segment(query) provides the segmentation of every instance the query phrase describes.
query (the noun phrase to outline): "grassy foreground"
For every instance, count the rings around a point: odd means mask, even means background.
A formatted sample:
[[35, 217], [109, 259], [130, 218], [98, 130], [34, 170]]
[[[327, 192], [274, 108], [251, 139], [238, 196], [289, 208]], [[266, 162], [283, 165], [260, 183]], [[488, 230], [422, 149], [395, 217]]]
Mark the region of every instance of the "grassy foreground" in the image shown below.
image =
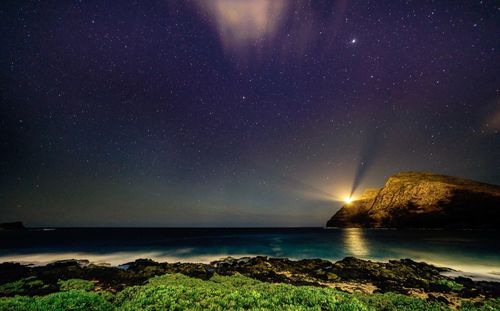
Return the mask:
[[[177, 274], [168, 274], [150, 279], [146, 285], [129, 287], [116, 294], [97, 290], [91, 281], [73, 279], [59, 282], [60, 292], [34, 297], [20, 296], [0, 298], [0, 310], [449, 310], [448, 306], [437, 302], [432, 302], [392, 293], [365, 295], [361, 294], [350, 294], [329, 288], [267, 283], [239, 275], [227, 276], [215, 276], [206, 281]], [[492, 299], [477, 305], [467, 302], [462, 305], [461, 310], [500, 310], [500, 299]], [[4, 284], [3, 289], [15, 287], [15, 284]]]

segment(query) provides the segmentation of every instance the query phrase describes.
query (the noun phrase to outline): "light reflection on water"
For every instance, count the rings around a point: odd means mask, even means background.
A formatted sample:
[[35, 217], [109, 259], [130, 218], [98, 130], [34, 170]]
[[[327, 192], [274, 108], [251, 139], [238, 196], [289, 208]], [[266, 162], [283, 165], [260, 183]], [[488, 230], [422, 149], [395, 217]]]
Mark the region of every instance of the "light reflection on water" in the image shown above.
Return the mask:
[[158, 261], [208, 262], [229, 256], [238, 257], [262, 255], [276, 257], [287, 257], [293, 259], [320, 258], [335, 261], [351, 256], [378, 261], [406, 258], [461, 270], [500, 275], [500, 242], [497, 231], [397, 230], [345, 229], [295, 228], [193, 228], [187, 229], [149, 228], [81, 228], [79, 229], [59, 229], [51, 231], [0, 232], [0, 262], [8, 261], [45, 263], [51, 261], [66, 259], [87, 259], [93, 262], [108, 263], [114, 265], [126, 263], [138, 258], [149, 258]]
[[370, 255], [370, 251], [367, 243], [364, 236], [363, 230], [359, 228], [349, 228], [343, 230], [343, 240], [347, 254], [351, 256], [365, 258]]

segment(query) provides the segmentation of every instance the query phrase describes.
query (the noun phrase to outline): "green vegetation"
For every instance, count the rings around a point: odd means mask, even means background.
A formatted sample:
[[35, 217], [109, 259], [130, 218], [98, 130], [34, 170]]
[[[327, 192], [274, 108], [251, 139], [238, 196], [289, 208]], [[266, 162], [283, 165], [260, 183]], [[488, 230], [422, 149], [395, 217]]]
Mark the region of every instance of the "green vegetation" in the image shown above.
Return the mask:
[[[346, 310], [450, 310], [446, 305], [436, 302], [432, 302], [393, 293], [365, 295], [344, 293], [334, 289], [328, 288], [267, 283], [239, 275], [227, 276], [214, 276], [208, 281], [192, 278], [179, 274], [168, 274], [152, 278], [146, 285], [129, 287], [115, 295], [105, 292], [95, 291], [93, 282], [77, 279], [72, 279], [58, 282], [62, 291], [44, 296], [27, 297], [23, 296], [0, 298], [0, 310]], [[480, 305], [469, 303], [464, 305], [463, 310], [498, 310], [500, 306], [500, 299], [492, 299]]]
[[80, 290], [70, 290], [70, 291], [54, 293], [44, 296], [38, 296], [31, 298], [28, 297], [18, 296], [11, 298], [0, 298], [0, 310], [45, 310], [49, 311], [70, 310], [114, 310], [114, 306], [98, 293], [91, 293]]
[[466, 302], [463, 304], [461, 310], [464, 311], [471, 311], [475, 310], [486, 311], [496, 311], [500, 310], [500, 298], [495, 298], [497, 299], [490, 299], [485, 301], [484, 303]]
[[438, 286], [439, 285], [445, 286], [446, 287], [453, 291], [461, 291], [464, 287], [464, 286], [452, 280], [444, 279], [442, 279], [437, 282]]
[[153, 278], [147, 286], [130, 287], [118, 294], [116, 300], [124, 310], [152, 310], [159, 309], [184, 310], [188, 309], [195, 310], [225, 310], [229, 309], [278, 310], [282, 309], [293, 310], [367, 310], [366, 306], [354, 297], [329, 289], [305, 286], [301, 287], [283, 284], [272, 284], [260, 282], [249, 278], [237, 275], [229, 277], [214, 276], [210, 281], [204, 281], [180, 275], [170, 275]]
[[361, 295], [357, 295], [366, 305], [370, 306], [371, 310], [406, 310], [404, 311], [421, 310], [435, 311], [440, 310], [449, 310], [449, 308], [442, 304], [434, 303], [430, 303], [424, 300], [406, 296], [404, 295], [393, 293], [384, 293], [386, 294]]
[[81, 290], [88, 291], [92, 290], [95, 288], [95, 284], [92, 282], [87, 280], [79, 279], [69, 279], [67, 280], [59, 280], [58, 284], [59, 284], [61, 292], [62, 291], [77, 290]]
[[28, 290], [44, 290], [49, 286], [45, 284], [40, 280], [35, 277], [29, 277], [12, 282], [0, 285], [0, 296], [9, 296], [20, 295], [24, 294]]

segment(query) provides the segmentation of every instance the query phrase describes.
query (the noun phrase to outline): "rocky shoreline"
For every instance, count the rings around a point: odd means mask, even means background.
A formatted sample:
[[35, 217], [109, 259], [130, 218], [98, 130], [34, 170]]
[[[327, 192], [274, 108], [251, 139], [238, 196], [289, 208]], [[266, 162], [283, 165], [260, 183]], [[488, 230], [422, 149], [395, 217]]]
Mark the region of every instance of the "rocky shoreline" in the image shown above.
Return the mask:
[[410, 259], [392, 260], [388, 262], [376, 262], [349, 257], [336, 262], [318, 259], [308, 259], [295, 261], [283, 258], [257, 257], [233, 258], [229, 257], [206, 264], [198, 263], [161, 263], [146, 259], [140, 259], [117, 267], [92, 264], [85, 260], [68, 260], [55, 262], [44, 266], [33, 266], [16, 263], [0, 263], [0, 297], [23, 295], [27, 296], [44, 295], [59, 291], [60, 280], [77, 279], [89, 280], [95, 283], [95, 290], [103, 290], [116, 293], [130, 286], [145, 284], [152, 277], [169, 273], [180, 273], [190, 277], [207, 280], [216, 275], [226, 276], [239, 274], [269, 283], [284, 283], [299, 286], [305, 285], [321, 287], [328, 287], [351, 293], [360, 292], [365, 294], [394, 292], [431, 301], [437, 301], [456, 307], [466, 300], [479, 302], [487, 299], [500, 297], [500, 282], [476, 281], [463, 277], [448, 277], [442, 274], [453, 270], [414, 261]]

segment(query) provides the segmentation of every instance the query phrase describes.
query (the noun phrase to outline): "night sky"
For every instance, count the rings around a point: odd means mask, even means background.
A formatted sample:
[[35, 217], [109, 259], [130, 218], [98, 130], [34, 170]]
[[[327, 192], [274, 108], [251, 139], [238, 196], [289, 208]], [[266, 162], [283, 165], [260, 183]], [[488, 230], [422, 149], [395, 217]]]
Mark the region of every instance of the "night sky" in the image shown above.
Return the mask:
[[498, 1], [356, 1], [216, 0], [168, 1], [1, 1], [0, 10], [0, 222], [21, 220], [30, 226], [322, 226], [341, 204], [338, 200], [352, 192], [357, 196], [367, 187], [381, 187], [387, 177], [399, 171], [418, 170], [437, 172], [500, 185], [500, 6]]

